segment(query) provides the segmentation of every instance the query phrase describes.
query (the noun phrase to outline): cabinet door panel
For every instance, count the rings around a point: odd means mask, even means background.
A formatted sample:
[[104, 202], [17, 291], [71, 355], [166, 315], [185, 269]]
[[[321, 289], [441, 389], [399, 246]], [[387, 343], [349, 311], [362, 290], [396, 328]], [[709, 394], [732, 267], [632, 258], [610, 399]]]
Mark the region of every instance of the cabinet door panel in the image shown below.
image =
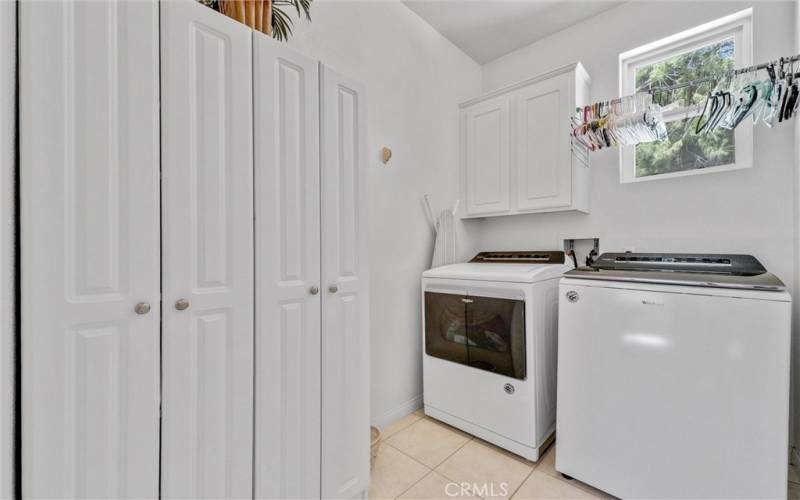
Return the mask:
[[311, 288], [320, 286], [319, 109], [318, 64], [260, 33], [254, 33], [255, 142], [256, 218], [256, 327], [255, 494], [256, 498], [311, 498], [320, 496], [320, 295], [310, 293]]
[[[155, 498], [158, 494], [159, 376], [159, 220], [158, 14], [156, 2], [105, 1], [20, 2], [20, 99], [22, 258], [22, 452], [23, 496], [30, 498]], [[152, 308], [146, 315], [133, 312], [137, 302], [148, 302]]]
[[465, 109], [462, 114], [462, 127], [465, 168], [465, 181], [468, 215], [499, 213], [509, 210], [509, 103], [507, 95]]
[[557, 77], [534, 84], [517, 92], [515, 96], [516, 123], [515, 138], [517, 147], [515, 160], [516, 210], [532, 210], [568, 206], [571, 202], [571, 166], [570, 151], [567, 122], [571, 110], [569, 104], [569, 75], [562, 75]]
[[[164, 297], [163, 338], [162, 494], [169, 498], [240, 498], [252, 496], [253, 384], [253, 247], [252, 70], [250, 29], [192, 0], [175, 0], [161, 3], [162, 52], [163, 290]], [[178, 309], [180, 299], [188, 302], [188, 308]]]
[[322, 294], [322, 498], [351, 498], [365, 491], [369, 482], [369, 366], [367, 246], [366, 241], [367, 220], [366, 207], [366, 95], [364, 87], [321, 65], [322, 221]]

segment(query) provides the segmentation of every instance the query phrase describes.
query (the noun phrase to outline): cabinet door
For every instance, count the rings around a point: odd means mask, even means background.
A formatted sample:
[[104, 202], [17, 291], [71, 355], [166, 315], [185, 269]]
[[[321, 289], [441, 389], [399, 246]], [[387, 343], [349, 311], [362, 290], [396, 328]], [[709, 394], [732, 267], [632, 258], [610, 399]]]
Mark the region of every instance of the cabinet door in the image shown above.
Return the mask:
[[320, 496], [320, 233], [319, 162], [319, 93], [318, 64], [260, 33], [254, 33], [255, 142], [256, 220], [256, 317], [255, 470], [255, 498], [311, 498]]
[[[20, 2], [20, 124], [22, 272], [22, 495], [27, 498], [152, 498], [158, 497], [159, 398], [159, 217], [158, 14], [156, 2], [102, 1]], [[137, 303], [149, 303], [149, 311], [143, 306], [135, 313]]]
[[509, 198], [509, 103], [508, 96], [502, 96], [468, 107], [462, 111], [462, 142], [464, 167], [462, 171], [468, 215], [495, 214], [508, 211], [510, 207]]
[[162, 86], [163, 294], [164, 298], [163, 337], [162, 496], [169, 498], [240, 498], [252, 496], [253, 397], [253, 159], [251, 29], [192, 0], [161, 1], [162, 55]]
[[366, 153], [366, 97], [364, 87], [321, 65], [321, 86], [322, 257], [322, 312], [322, 498], [351, 498], [367, 489], [369, 479], [369, 320], [366, 234], [367, 230]]
[[570, 148], [568, 131], [568, 119], [572, 110], [569, 104], [570, 88], [570, 80], [574, 73], [570, 73], [533, 84], [515, 93], [514, 106], [516, 117], [515, 137], [516, 151], [514, 166], [516, 210], [522, 211], [553, 208], [569, 206], [572, 200], [572, 178]]

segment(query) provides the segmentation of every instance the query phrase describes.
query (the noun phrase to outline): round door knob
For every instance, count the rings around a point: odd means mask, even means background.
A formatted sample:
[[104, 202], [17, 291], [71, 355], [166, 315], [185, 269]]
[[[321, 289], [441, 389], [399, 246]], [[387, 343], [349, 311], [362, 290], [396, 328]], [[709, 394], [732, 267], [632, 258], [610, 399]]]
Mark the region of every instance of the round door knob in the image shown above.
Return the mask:
[[312, 286], [309, 291], [311, 295], [317, 295], [319, 292], [319, 287], [315, 286]]
[[186, 299], [180, 299], [175, 302], [175, 308], [180, 311], [187, 310], [190, 306], [190, 302]]
[[137, 314], [142, 315], [146, 314], [150, 312], [151, 308], [150, 304], [146, 302], [140, 302], [135, 305], [134, 309], [136, 313]]
[[329, 292], [332, 293], [337, 293], [338, 291], [338, 286], [336, 285], [330, 285], [329, 288]]

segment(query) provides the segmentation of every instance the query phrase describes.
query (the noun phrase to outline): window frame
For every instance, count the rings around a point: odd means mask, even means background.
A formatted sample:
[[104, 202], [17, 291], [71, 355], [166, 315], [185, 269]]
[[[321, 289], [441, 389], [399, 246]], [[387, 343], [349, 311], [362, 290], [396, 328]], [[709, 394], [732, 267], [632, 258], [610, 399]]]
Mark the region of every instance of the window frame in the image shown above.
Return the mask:
[[[671, 57], [693, 51], [708, 45], [730, 39], [734, 39], [734, 69], [753, 65], [752, 42], [752, 22], [753, 12], [750, 8], [625, 52], [619, 55], [619, 71], [620, 95], [632, 95], [635, 91], [635, 74], [637, 68], [660, 62]], [[635, 162], [635, 146], [621, 146], [619, 151], [620, 159], [620, 183], [643, 182], [750, 168], [753, 164], [753, 122], [748, 119], [743, 122], [734, 130], [735, 144], [735, 162], [730, 164], [637, 177]], [[664, 114], [668, 122], [698, 115], [696, 113], [687, 113], [687, 107]]]

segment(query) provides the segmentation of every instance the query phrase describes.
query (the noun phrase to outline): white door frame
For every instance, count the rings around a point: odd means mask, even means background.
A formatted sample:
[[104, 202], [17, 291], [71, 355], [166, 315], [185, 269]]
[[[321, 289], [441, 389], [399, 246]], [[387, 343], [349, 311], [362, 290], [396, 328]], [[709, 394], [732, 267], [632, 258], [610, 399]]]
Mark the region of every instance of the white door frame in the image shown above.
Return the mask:
[[16, 170], [15, 135], [16, 92], [15, 88], [16, 74], [16, 1], [0, 2], [0, 288], [0, 356], [0, 498], [16, 498], [14, 472], [15, 450], [15, 422], [16, 402], [15, 359], [17, 323], [16, 312], [15, 224], [16, 210], [15, 202], [16, 186], [15, 174]]

